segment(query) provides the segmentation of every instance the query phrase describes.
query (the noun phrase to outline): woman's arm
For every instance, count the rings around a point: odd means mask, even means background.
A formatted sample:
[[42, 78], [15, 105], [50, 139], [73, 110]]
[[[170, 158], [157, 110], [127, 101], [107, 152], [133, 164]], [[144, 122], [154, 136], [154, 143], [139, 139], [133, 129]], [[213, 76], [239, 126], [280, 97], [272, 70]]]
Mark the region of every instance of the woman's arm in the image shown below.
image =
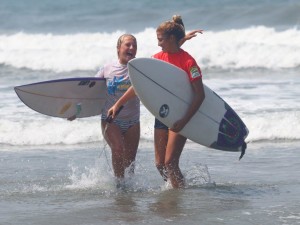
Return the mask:
[[123, 94], [123, 95], [108, 111], [108, 116], [112, 115], [112, 119], [114, 119], [117, 113], [117, 112], [121, 106], [126, 104], [129, 100], [136, 96], [136, 94], [132, 86]]
[[173, 124], [173, 125], [170, 129], [175, 132], [178, 132], [184, 128], [184, 127], [189, 121], [197, 111], [201, 105], [205, 98], [204, 88], [203, 86], [202, 79], [199, 79], [199, 80], [192, 82], [193, 96], [194, 96], [190, 105], [190, 106], [187, 111], [183, 118], [182, 118]]
[[202, 35], [203, 31], [204, 30], [199, 30], [201, 29], [192, 31], [185, 35], [186, 36], [179, 41], [179, 46], [182, 46], [185, 42], [186, 41], [192, 39], [192, 38], [197, 36], [197, 33], [201, 33]]

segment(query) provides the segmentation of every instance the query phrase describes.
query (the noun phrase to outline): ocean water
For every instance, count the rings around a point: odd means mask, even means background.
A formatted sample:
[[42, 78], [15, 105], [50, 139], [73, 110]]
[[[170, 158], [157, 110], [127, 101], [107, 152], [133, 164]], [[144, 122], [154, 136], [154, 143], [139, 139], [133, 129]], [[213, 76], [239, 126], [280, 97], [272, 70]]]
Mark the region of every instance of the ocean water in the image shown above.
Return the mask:
[[[299, 151], [300, 137], [300, 2], [295, 0], [261, 0], [243, 1], [231, 0], [141, 1], [125, 0], [121, 1], [71, 0], [52, 1], [48, 0], [32, 0], [20, 1], [0, 0], [0, 40], [0, 224], [207, 224], [300, 224], [300, 155]], [[123, 33], [133, 33], [138, 39], [138, 57], [148, 57], [160, 50], [157, 45], [155, 29], [160, 22], [170, 19], [173, 14], [181, 14], [187, 30], [203, 29], [204, 33], [184, 44], [183, 48], [192, 54], [202, 69], [204, 83], [221, 96], [242, 118], [250, 132], [247, 138], [248, 148], [243, 159], [238, 161], [239, 154], [213, 150], [189, 141], [181, 157], [181, 167], [186, 178], [187, 188], [175, 191], [159, 177], [154, 165], [153, 138], [153, 117], [142, 105], [141, 128], [141, 140], [137, 157], [135, 176], [127, 180], [126, 190], [116, 190], [110, 160], [110, 151], [102, 137], [99, 117], [84, 118], [72, 122], [39, 114], [26, 107], [15, 94], [13, 86], [54, 79], [87, 76], [93, 76], [102, 64], [116, 59], [116, 40]]]

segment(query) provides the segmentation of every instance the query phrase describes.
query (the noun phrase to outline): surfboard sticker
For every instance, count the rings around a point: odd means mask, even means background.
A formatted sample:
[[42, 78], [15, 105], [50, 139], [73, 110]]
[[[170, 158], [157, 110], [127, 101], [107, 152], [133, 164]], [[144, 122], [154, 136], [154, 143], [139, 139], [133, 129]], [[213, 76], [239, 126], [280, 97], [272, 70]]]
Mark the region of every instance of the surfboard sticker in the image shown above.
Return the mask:
[[163, 118], [167, 117], [169, 113], [169, 106], [167, 104], [163, 104], [160, 108], [159, 113], [160, 117]]
[[67, 102], [66, 104], [62, 106], [61, 110], [59, 112], [60, 115], [64, 114], [72, 105], [72, 103], [71, 102]]

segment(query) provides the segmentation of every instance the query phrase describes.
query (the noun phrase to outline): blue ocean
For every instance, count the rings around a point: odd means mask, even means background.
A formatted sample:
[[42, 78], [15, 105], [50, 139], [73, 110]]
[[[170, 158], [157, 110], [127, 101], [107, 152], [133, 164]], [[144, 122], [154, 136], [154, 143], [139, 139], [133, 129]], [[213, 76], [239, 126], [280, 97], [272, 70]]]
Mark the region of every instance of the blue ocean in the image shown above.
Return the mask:
[[[0, 198], [0, 224], [24, 225], [57, 224], [87, 225], [106, 224], [202, 224], [239, 225], [266, 224], [300, 224], [300, 107], [300, 2], [296, 0], [184, 0], [180, 1], [166, 0], [162, 1], [72, 0], [0, 0]], [[126, 190], [116, 190], [111, 164], [110, 150], [102, 137], [99, 116], [69, 121], [40, 114], [30, 109], [21, 102], [14, 91], [14, 86], [55, 79], [75, 77], [94, 76], [101, 65], [117, 59], [116, 45], [117, 39], [122, 33], [131, 33], [136, 36], [138, 43], [137, 57], [149, 57], [160, 50], [157, 44], [155, 29], [160, 23], [170, 19], [175, 14], [181, 15], [187, 32], [196, 29], [204, 29], [203, 33], [185, 43], [182, 47], [196, 59], [203, 72], [203, 82], [224, 99], [238, 114], [246, 124], [250, 132], [247, 138], [248, 148], [243, 159], [238, 161], [239, 153], [219, 151], [188, 141], [181, 156], [181, 167], [186, 178], [187, 188], [180, 190], [175, 190], [162, 180], [154, 166], [153, 133], [154, 117], [141, 105], [141, 138], [137, 159], [135, 176], [127, 181]]]

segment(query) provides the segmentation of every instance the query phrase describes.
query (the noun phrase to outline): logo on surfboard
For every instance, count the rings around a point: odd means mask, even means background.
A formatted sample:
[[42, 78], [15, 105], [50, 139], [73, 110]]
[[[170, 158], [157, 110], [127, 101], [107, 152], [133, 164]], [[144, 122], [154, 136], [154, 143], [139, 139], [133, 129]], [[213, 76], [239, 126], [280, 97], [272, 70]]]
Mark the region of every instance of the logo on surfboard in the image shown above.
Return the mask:
[[163, 104], [160, 108], [159, 113], [160, 117], [164, 118], [168, 116], [169, 112], [169, 106], [167, 104]]
[[83, 80], [81, 81], [80, 81], [78, 85], [80, 86], [84, 86], [88, 85], [90, 89], [91, 88], [97, 83], [94, 81], [87, 80]]

